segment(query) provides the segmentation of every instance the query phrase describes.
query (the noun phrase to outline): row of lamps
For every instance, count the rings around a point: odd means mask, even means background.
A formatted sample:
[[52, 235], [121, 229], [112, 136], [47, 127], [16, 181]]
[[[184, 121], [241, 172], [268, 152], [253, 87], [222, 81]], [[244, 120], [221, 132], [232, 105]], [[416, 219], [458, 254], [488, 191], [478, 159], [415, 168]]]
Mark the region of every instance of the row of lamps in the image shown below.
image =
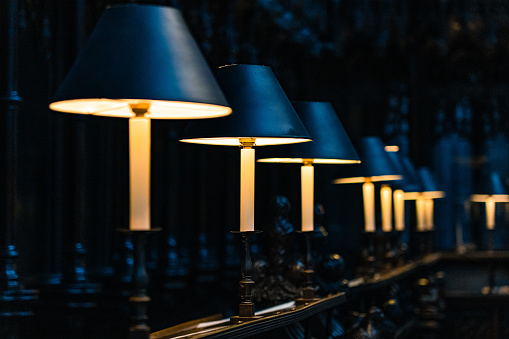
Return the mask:
[[[381, 189], [382, 231], [392, 232], [392, 196], [394, 200], [395, 230], [401, 233], [404, 229], [404, 200], [416, 199], [418, 231], [432, 231], [433, 200], [444, 195], [431, 186], [429, 171], [420, 168], [422, 186], [413, 180], [415, 176], [405, 163], [409, 161], [386, 151], [380, 139], [375, 137], [362, 138], [355, 149], [329, 102], [290, 102], [270, 68], [257, 65], [232, 65], [221, 67], [214, 76], [187, 27], [179, 11], [171, 7], [151, 5], [123, 4], [108, 7], [58, 90], [50, 108], [55, 111], [113, 117], [129, 118], [130, 231], [135, 243], [134, 271], [132, 280], [134, 293], [130, 300], [133, 305], [131, 338], [148, 338], [150, 329], [147, 322], [147, 305], [150, 300], [146, 292], [148, 281], [144, 258], [146, 234], [155, 231], [150, 224], [150, 133], [151, 119], [197, 119], [190, 122], [183, 133], [182, 142], [213, 145], [235, 146], [240, 148], [240, 229], [243, 245], [240, 315], [230, 318], [232, 324], [257, 319], [251, 293], [254, 282], [251, 277], [250, 237], [257, 232], [254, 219], [255, 163], [255, 147], [277, 145], [258, 162], [301, 163], [302, 232], [306, 235], [306, 281], [299, 304], [314, 301], [312, 281], [313, 270], [309, 237], [313, 229], [314, 164], [356, 164], [344, 166], [345, 172], [334, 183], [362, 183], [366, 234], [372, 234], [376, 231], [374, 193], [374, 182], [383, 182]], [[393, 193], [387, 182], [394, 180], [402, 182]]]

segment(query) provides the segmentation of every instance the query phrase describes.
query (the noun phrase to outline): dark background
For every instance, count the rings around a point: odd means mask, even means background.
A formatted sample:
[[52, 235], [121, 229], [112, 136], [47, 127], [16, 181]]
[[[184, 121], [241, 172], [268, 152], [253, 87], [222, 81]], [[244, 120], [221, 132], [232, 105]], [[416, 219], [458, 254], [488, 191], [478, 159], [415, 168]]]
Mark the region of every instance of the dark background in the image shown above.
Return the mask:
[[[502, 0], [362, 0], [258, 0], [138, 1], [179, 7], [212, 69], [231, 63], [270, 65], [290, 100], [330, 101], [351, 138], [377, 134], [388, 143], [397, 143], [416, 165], [432, 167], [448, 196], [437, 204], [435, 243], [437, 250], [453, 250], [464, 244], [456, 242], [459, 229], [466, 247], [484, 247], [483, 209], [466, 201], [482, 171], [496, 169], [506, 181], [509, 176], [509, 115], [509, 4]], [[17, 31], [15, 65], [6, 65], [13, 48], [1, 41], [0, 96], [4, 96], [12, 84], [23, 101], [17, 105], [16, 198], [13, 241], [18, 252], [17, 271], [25, 286], [40, 290], [43, 302], [46, 291], [58, 290], [76, 265], [76, 256], [86, 263], [87, 280], [103, 284], [119, 276], [126, 244], [117, 230], [128, 226], [128, 132], [126, 119], [80, 116], [49, 111], [48, 104], [106, 6], [121, 1], [30, 1], [3, 1], [2, 6], [2, 39], [8, 40], [7, 18], [9, 3], [17, 3], [15, 14]], [[170, 254], [182, 267], [181, 275], [168, 273], [168, 281], [179, 282], [166, 289], [168, 299], [160, 299], [161, 309], [171, 310], [154, 325], [154, 329], [215, 312], [231, 312], [230, 300], [212, 300], [207, 286], [219, 282], [226, 267], [237, 267], [228, 254], [229, 244], [238, 251], [238, 240], [228, 232], [238, 228], [239, 150], [220, 146], [189, 145], [177, 142], [186, 121], [152, 121], [152, 224], [163, 229], [150, 240], [148, 263], [153, 276], [159, 275]], [[337, 166], [317, 165], [316, 169], [315, 200], [324, 205], [326, 213], [323, 223], [329, 232], [327, 251], [340, 253], [345, 259], [351, 276], [359, 253], [363, 245], [361, 197], [360, 185], [331, 185]], [[299, 165], [256, 164], [256, 224], [261, 230], [266, 222], [269, 199], [278, 193], [287, 196], [292, 204], [291, 221], [299, 227]], [[506, 250], [509, 244], [507, 225], [509, 210], [506, 205], [498, 209], [496, 248]], [[176, 296], [188, 293], [191, 285], [195, 296], [177, 302], [182, 312], [176, 311]], [[9, 78], [9, 69], [14, 72], [14, 83]], [[9, 102], [2, 100], [2, 111]]]

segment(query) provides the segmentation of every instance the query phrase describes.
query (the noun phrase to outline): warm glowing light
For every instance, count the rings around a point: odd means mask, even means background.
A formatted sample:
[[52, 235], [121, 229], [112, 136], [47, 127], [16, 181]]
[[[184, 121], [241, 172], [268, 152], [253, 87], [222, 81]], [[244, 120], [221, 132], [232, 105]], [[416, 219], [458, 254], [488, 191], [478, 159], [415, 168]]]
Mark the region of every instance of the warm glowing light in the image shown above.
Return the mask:
[[241, 148], [241, 172], [240, 177], [241, 181], [240, 186], [240, 232], [254, 231], [254, 205], [255, 183], [255, 150], [252, 148]]
[[495, 202], [509, 202], [509, 195], [486, 195], [478, 194], [474, 194], [472, 195], [471, 196], [471, 201], [476, 202], [485, 202], [489, 199]]
[[130, 230], [150, 230], [150, 139], [150, 119], [143, 117], [134, 117], [129, 120], [129, 151], [130, 173]]
[[154, 100], [132, 99], [119, 99], [92, 98], [88, 99], [80, 99], [59, 101], [51, 103], [49, 107], [53, 110], [70, 113], [87, 114], [102, 116], [131, 118], [135, 115], [130, 108], [130, 105], [144, 103], [150, 104], [150, 112], [147, 112], [145, 116], [152, 119], [187, 119], [210, 118], [221, 117], [231, 114], [232, 111], [230, 107], [211, 104], [188, 102]]
[[405, 210], [404, 191], [400, 190], [395, 190], [393, 194], [394, 216], [395, 231], [404, 231], [405, 227]]
[[[179, 141], [183, 142], [201, 144], [215, 145], [230, 146], [241, 146], [240, 140], [248, 138], [249, 137], [212, 137], [208, 138], [196, 138], [182, 139]], [[258, 146], [274, 145], [278, 145], [311, 141], [313, 139], [293, 138], [264, 137], [256, 137], [255, 145]]]
[[404, 197], [405, 200], [416, 200], [422, 198], [434, 199], [441, 198], [445, 197], [445, 192], [443, 191], [427, 191], [425, 192], [405, 192]]
[[309, 164], [301, 166], [301, 187], [302, 221], [302, 232], [309, 232], [314, 230], [314, 217], [313, 213], [314, 197], [314, 168], [312, 164]]
[[402, 179], [402, 175], [385, 175], [383, 176], [365, 177], [358, 177], [342, 178], [334, 179], [333, 182], [335, 184], [357, 183], [363, 183], [367, 181], [365, 180], [368, 180], [372, 182], [389, 181], [398, 180]]
[[425, 199], [425, 216], [426, 230], [429, 231], [433, 231], [434, 227], [434, 201], [431, 199]]
[[487, 198], [485, 202], [486, 206], [486, 228], [489, 230], [494, 230], [495, 226], [495, 202], [494, 198], [490, 197], [488, 198]]
[[423, 194], [426, 198], [431, 199], [437, 199], [444, 198], [445, 196], [445, 192], [443, 191], [427, 191], [423, 192]]
[[375, 232], [375, 205], [374, 201], [375, 197], [374, 196], [374, 184], [370, 182], [365, 182], [363, 185], [363, 198], [364, 206], [365, 228], [365, 232]]
[[[307, 160], [304, 158], [265, 158], [263, 159], [256, 160], [259, 162], [268, 163], [303, 163]], [[360, 163], [360, 160], [355, 160], [333, 159], [329, 159], [313, 158], [313, 163], [318, 164], [349, 164]]]
[[392, 232], [392, 211], [391, 207], [392, 197], [392, 191], [390, 187], [386, 185], [383, 185], [380, 190], [381, 200], [382, 223], [382, 232]]
[[426, 205], [425, 200], [424, 198], [420, 198], [416, 200], [416, 205], [417, 223], [416, 227], [418, 232], [423, 232], [427, 230], [426, 215]]
[[385, 151], [390, 152], [398, 152], [399, 150], [399, 146], [395, 145], [389, 145], [385, 146]]

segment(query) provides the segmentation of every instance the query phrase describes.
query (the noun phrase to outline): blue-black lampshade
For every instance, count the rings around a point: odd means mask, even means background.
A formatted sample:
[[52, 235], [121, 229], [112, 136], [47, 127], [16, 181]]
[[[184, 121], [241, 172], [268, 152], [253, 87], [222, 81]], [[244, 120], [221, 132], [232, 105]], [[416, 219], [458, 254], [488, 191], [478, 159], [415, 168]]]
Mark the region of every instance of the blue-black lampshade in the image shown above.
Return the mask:
[[421, 167], [417, 169], [418, 177], [421, 183], [421, 193], [424, 197], [433, 199], [442, 198], [445, 196], [445, 192], [443, 190], [440, 186], [435, 177], [428, 167]]
[[361, 163], [356, 165], [349, 165], [341, 166], [338, 172], [338, 179], [332, 181], [337, 184], [348, 183], [362, 183], [366, 181], [385, 181], [400, 180], [402, 179], [402, 175], [393, 164], [386, 151], [385, 150], [385, 146], [380, 138], [375, 136], [362, 137], [357, 143], [353, 143], [359, 155]]
[[50, 108], [57, 111], [118, 117], [134, 117], [129, 105], [138, 105], [151, 106], [145, 116], [152, 118], [171, 119], [186, 119], [220, 117], [230, 114], [231, 110], [226, 99], [178, 10], [172, 7], [149, 5], [125, 4], [109, 6], [104, 13], [86, 44], [80, 52], [74, 64], [61, 85]]
[[355, 149], [332, 106], [329, 102], [303, 102], [292, 103], [300, 118], [313, 140], [310, 142], [287, 145], [277, 146], [265, 149], [260, 154], [259, 162], [292, 163], [302, 163], [311, 159], [316, 164], [322, 163], [333, 164], [344, 164], [359, 163], [360, 160]]
[[220, 145], [239, 146], [241, 139], [253, 139], [256, 146], [283, 144], [310, 141], [310, 136], [272, 71], [270, 67], [258, 65], [230, 65], [219, 68], [216, 77], [226, 96], [233, 110], [233, 114], [224, 118], [207, 121], [191, 121], [184, 131], [181, 141], [194, 143]]
[[497, 172], [493, 171], [492, 172], [484, 173], [483, 174], [480, 179], [477, 183], [474, 188], [474, 194], [472, 194], [471, 199], [473, 201], [484, 202], [488, 197], [492, 197], [495, 201], [500, 202], [509, 202], [509, 196], [502, 180], [500, 176]]
[[397, 168], [398, 173], [402, 173], [403, 176], [402, 180], [397, 180], [392, 184], [393, 188], [402, 190], [406, 192], [418, 192], [422, 191], [421, 183], [417, 176], [415, 169], [413, 165], [409, 159], [401, 155], [399, 151], [388, 151], [387, 153], [393, 164]]

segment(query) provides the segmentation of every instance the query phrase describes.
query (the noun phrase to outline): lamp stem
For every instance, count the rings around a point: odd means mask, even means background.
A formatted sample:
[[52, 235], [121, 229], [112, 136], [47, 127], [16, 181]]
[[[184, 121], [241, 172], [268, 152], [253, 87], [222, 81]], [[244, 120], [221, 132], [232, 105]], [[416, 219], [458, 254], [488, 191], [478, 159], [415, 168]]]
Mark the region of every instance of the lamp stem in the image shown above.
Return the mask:
[[149, 118], [145, 117], [149, 107], [140, 103], [139, 105], [131, 105], [131, 109], [136, 116], [129, 119], [129, 146], [130, 208], [130, 230], [150, 230], [150, 184], [151, 122]]
[[375, 246], [375, 233], [373, 232], [366, 232], [366, 233], [368, 237], [368, 247], [366, 256], [365, 261], [365, 269], [364, 267], [366, 278], [372, 279], [373, 278], [376, 272], [375, 263], [376, 259]]
[[255, 157], [254, 140], [250, 139], [241, 139], [241, 162], [240, 167], [241, 171], [240, 176], [240, 231], [245, 232], [254, 231], [254, 205], [255, 183]]
[[390, 233], [392, 230], [392, 189], [386, 185], [382, 185], [380, 190], [381, 200], [382, 224], [382, 229], [384, 233]]
[[146, 245], [146, 238], [147, 232], [143, 231], [132, 231], [134, 252], [133, 263], [132, 287], [133, 293], [129, 299], [132, 309], [131, 317], [132, 323], [131, 327], [129, 329], [129, 335], [130, 339], [149, 339], [150, 328], [147, 322], [148, 318], [147, 311], [148, 304], [151, 299], [147, 295], [148, 279], [149, 281], [146, 265], [145, 255]]
[[305, 265], [304, 274], [305, 280], [304, 285], [302, 289], [302, 297], [295, 300], [295, 304], [298, 306], [307, 304], [319, 300], [314, 295], [313, 279], [314, 271], [313, 266], [313, 262], [311, 248], [311, 237], [313, 232], [303, 232], [305, 236], [305, 246], [306, 250]]
[[374, 188], [374, 184], [370, 181], [366, 181], [363, 185], [363, 196], [364, 208], [365, 226], [365, 230], [367, 233], [371, 233], [375, 232], [376, 228], [375, 223], [375, 205]]
[[241, 301], [239, 305], [239, 316], [230, 317], [230, 323], [233, 324], [253, 320], [261, 317], [255, 316], [255, 306], [252, 300], [252, 291], [255, 283], [252, 279], [252, 263], [250, 245], [250, 239], [253, 232], [239, 232], [242, 238], [243, 254], [241, 265], [241, 272], [242, 278], [239, 284], [241, 288]]
[[304, 232], [309, 232], [314, 230], [314, 213], [313, 209], [314, 205], [314, 169], [312, 159], [306, 159], [301, 167], [301, 197], [302, 223], [301, 230]]
[[313, 261], [311, 247], [311, 240], [312, 232], [303, 232], [305, 236], [305, 242], [306, 254], [304, 275], [306, 280], [302, 289], [303, 296], [295, 301], [297, 305], [308, 303], [316, 300], [314, 296], [313, 278], [314, 272], [313, 265]]

